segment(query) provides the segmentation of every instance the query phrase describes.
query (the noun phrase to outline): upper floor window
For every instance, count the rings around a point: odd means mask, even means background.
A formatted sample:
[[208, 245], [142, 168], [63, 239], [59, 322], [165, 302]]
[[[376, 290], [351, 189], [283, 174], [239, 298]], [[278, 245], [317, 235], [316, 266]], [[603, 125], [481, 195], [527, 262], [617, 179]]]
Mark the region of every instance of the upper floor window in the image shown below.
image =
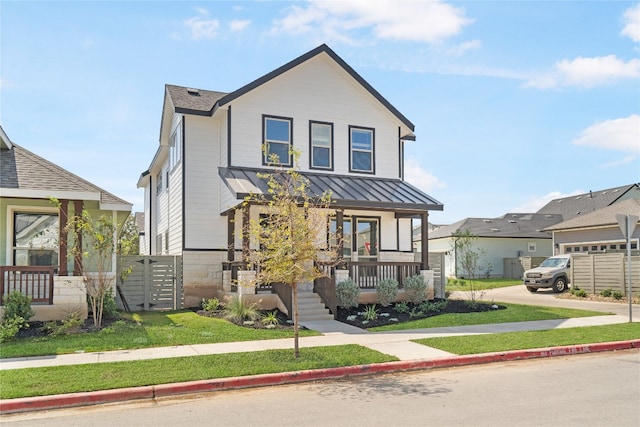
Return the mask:
[[272, 116], [263, 116], [263, 164], [276, 164], [286, 166], [292, 166], [292, 158], [291, 154], [292, 140], [292, 119]]
[[158, 195], [162, 192], [163, 188], [163, 173], [161, 170], [156, 176], [156, 194]]
[[374, 164], [374, 129], [349, 126], [350, 160], [350, 171], [355, 172], [375, 173]]
[[169, 169], [173, 169], [181, 160], [182, 150], [182, 127], [180, 123], [176, 128], [171, 136], [170, 141]]
[[318, 122], [310, 121], [310, 167], [322, 169], [333, 170], [333, 124], [329, 123]]

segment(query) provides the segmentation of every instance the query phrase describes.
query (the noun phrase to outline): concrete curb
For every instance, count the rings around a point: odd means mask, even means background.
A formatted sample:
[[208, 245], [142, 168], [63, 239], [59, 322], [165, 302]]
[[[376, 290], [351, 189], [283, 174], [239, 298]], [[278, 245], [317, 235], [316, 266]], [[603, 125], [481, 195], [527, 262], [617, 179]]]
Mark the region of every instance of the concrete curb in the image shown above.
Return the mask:
[[146, 400], [188, 394], [305, 382], [326, 379], [334, 379], [354, 376], [416, 370], [443, 368], [548, 357], [552, 357], [625, 350], [640, 348], [640, 339], [623, 341], [545, 348], [470, 355], [431, 360], [420, 360], [389, 362], [384, 363], [269, 374], [196, 381], [90, 392], [0, 400], [0, 414], [6, 414], [93, 405], [135, 400]]

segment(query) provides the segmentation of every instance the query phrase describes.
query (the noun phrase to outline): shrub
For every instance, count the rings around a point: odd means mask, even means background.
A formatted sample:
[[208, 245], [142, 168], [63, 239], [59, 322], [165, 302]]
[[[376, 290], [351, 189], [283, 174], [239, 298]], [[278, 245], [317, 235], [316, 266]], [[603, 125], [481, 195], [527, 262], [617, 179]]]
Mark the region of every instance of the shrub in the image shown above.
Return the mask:
[[575, 296], [583, 298], [587, 296], [587, 292], [583, 289], [578, 288], [576, 287], [572, 287], [571, 290], [571, 294], [573, 294]]
[[19, 317], [23, 318], [23, 323], [22, 328], [26, 328], [29, 326], [27, 322], [35, 313], [31, 308], [31, 297], [24, 295], [18, 291], [12, 291], [4, 300], [5, 309], [3, 317], [3, 321]]
[[0, 323], [0, 343], [8, 341], [14, 338], [18, 332], [25, 324], [25, 319], [19, 316], [3, 319]]
[[396, 304], [395, 302], [394, 309], [399, 313], [407, 313], [409, 312], [409, 308], [407, 303], [405, 302], [397, 302]]
[[404, 287], [407, 298], [411, 303], [418, 304], [426, 300], [426, 293], [427, 285], [424, 280], [423, 276], [419, 275], [415, 275], [407, 278], [404, 282]]
[[258, 320], [261, 316], [259, 303], [253, 302], [248, 302], [235, 295], [228, 301], [224, 308], [224, 318], [233, 322], [252, 321]]
[[375, 305], [372, 304], [365, 307], [363, 314], [364, 319], [368, 321], [376, 320], [378, 317], [378, 311]]
[[612, 295], [612, 289], [610, 288], [606, 289], [605, 289], [601, 291], [600, 290], [600, 295], [604, 297], [611, 297]]
[[351, 279], [347, 279], [338, 283], [336, 286], [336, 293], [337, 301], [339, 306], [345, 308], [357, 307], [359, 305], [358, 300], [359, 295], [360, 291], [359, 287]]
[[621, 291], [615, 290], [617, 291], [613, 291], [611, 295], [614, 299], [619, 300], [623, 298], [623, 295]]
[[201, 306], [202, 304], [202, 309], [207, 312], [213, 312], [217, 311], [220, 307], [220, 302], [218, 298], [214, 298], [204, 299], [203, 297], [202, 301]]
[[410, 316], [410, 318], [418, 317], [423, 315], [423, 313], [418, 307], [414, 307], [409, 314]]
[[387, 278], [379, 281], [376, 287], [377, 299], [380, 304], [384, 307], [386, 307], [394, 301], [396, 297], [398, 289], [398, 281], [391, 278]]
[[57, 336], [66, 335], [74, 331], [78, 330], [83, 321], [81, 318], [80, 313], [75, 311], [67, 313], [61, 323], [58, 323], [54, 321], [46, 322], [45, 326], [45, 330], [52, 336]]
[[103, 305], [103, 318], [110, 319], [115, 319], [119, 317], [119, 313], [117, 305], [115, 298], [113, 294], [113, 291], [110, 287], [106, 293], [104, 298]]
[[265, 325], [273, 325], [275, 326], [279, 324], [279, 320], [277, 316], [278, 312], [275, 310], [272, 311], [268, 312], [262, 317], [261, 322]]

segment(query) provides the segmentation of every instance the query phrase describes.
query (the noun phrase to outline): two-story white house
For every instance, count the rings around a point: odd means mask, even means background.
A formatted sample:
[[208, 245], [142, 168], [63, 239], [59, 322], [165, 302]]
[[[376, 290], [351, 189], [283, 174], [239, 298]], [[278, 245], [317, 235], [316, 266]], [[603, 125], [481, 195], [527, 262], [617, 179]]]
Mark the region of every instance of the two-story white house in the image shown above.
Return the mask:
[[140, 177], [137, 187], [145, 189], [144, 244], [148, 255], [182, 255], [185, 306], [198, 306], [203, 297], [221, 296], [230, 289], [223, 285], [223, 271], [242, 260], [242, 252], [258, 248], [243, 231], [248, 220], [259, 216], [260, 206], [249, 206], [238, 216], [235, 211], [246, 195], [264, 191], [265, 185], [259, 174], [271, 171], [268, 160], [270, 154], [277, 154], [283, 167], [294, 167], [290, 147], [300, 153], [298, 168], [310, 181], [313, 190], [332, 190], [332, 211], [327, 213], [327, 230], [343, 228], [343, 253], [353, 276], [366, 267], [373, 267], [373, 274], [402, 275], [399, 269], [410, 273], [428, 269], [428, 239], [425, 235], [422, 262], [415, 263], [412, 245], [412, 218], [418, 218], [427, 223], [429, 210], [443, 210], [441, 203], [404, 181], [404, 143], [415, 140], [414, 125], [326, 45], [322, 45], [231, 93], [166, 85], [160, 133], [160, 146], [148, 169]]

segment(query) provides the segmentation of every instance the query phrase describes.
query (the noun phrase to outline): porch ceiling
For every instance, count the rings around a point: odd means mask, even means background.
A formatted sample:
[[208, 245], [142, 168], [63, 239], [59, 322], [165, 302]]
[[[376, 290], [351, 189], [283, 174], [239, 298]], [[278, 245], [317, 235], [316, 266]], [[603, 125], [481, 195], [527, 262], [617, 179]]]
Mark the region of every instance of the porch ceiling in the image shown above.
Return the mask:
[[[304, 172], [299, 173], [310, 181], [310, 193], [320, 196], [325, 190], [332, 190], [332, 207], [339, 208], [375, 210], [385, 210], [410, 214], [433, 210], [443, 210], [443, 205], [435, 199], [402, 180], [376, 177], [351, 176], [322, 173]], [[265, 179], [258, 176], [273, 173], [272, 169], [260, 169], [233, 167], [219, 167], [219, 174], [232, 194], [240, 201], [252, 194], [267, 194], [268, 187]]]

